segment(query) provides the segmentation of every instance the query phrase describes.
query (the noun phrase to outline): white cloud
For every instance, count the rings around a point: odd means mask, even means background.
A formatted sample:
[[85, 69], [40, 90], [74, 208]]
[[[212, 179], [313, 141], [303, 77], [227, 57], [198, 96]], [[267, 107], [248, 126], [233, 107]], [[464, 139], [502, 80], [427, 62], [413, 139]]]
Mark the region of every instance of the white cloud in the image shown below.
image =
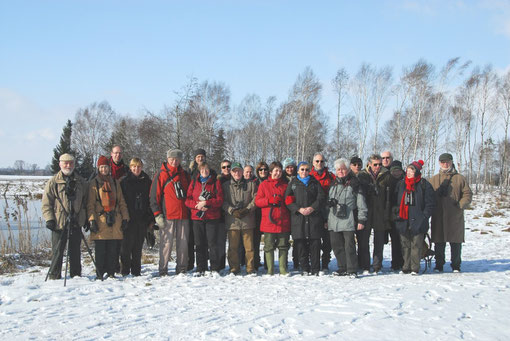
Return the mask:
[[31, 131], [25, 134], [24, 137], [26, 139], [32, 141], [41, 139], [51, 141], [55, 139], [56, 137], [53, 130], [52, 132], [52, 130], [48, 128], [43, 128], [45, 129], [40, 129], [36, 131]]

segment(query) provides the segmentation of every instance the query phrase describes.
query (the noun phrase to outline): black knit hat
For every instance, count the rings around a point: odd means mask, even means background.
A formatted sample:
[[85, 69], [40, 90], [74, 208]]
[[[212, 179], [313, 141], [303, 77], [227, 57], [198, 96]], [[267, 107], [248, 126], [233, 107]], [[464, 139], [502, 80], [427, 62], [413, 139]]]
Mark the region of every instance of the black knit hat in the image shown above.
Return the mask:
[[397, 169], [403, 170], [401, 161], [395, 160], [390, 164], [389, 170], [390, 168], [390, 172], [391, 171], [396, 168]]
[[206, 156], [206, 151], [203, 149], [199, 148], [199, 149], [194, 150], [194, 158], [199, 155], [203, 155]]
[[359, 163], [362, 164], [362, 162], [361, 158], [360, 158], [357, 156], [353, 156], [350, 160], [350, 164], [355, 164]]

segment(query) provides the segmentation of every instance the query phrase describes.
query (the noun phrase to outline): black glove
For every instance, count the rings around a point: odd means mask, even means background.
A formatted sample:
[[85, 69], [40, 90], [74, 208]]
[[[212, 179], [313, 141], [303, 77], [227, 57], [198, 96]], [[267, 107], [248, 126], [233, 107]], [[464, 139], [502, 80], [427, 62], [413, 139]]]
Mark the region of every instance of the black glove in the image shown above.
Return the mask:
[[250, 210], [247, 208], [243, 208], [239, 210], [240, 219], [241, 218], [242, 218], [246, 216], [250, 213]]
[[126, 220], [122, 220], [121, 228], [123, 232], [126, 232], [128, 228], [128, 221]]
[[50, 221], [46, 221], [46, 228], [47, 228], [52, 231], [56, 231], [56, 224], [55, 220], [48, 220]]
[[90, 223], [90, 231], [94, 233], [95, 233], [99, 232], [99, 228], [95, 220], [91, 220]]
[[241, 213], [241, 209], [237, 209], [233, 211], [232, 214], [235, 218], [241, 219], [242, 218]]
[[90, 229], [90, 222], [88, 221], [87, 220], [83, 226], [83, 230], [86, 232], [88, 232]]

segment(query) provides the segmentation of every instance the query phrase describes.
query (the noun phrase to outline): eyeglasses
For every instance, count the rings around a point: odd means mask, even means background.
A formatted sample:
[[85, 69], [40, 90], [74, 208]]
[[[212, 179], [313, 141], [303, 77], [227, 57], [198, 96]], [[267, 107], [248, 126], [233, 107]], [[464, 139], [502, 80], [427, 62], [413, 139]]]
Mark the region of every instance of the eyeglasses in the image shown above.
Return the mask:
[[362, 163], [352, 163], [353, 166], [362, 167]]
[[300, 168], [300, 172], [301, 171], [309, 172], [311, 170], [308, 168]]
[[385, 156], [383, 157], [381, 158], [383, 159], [389, 159], [392, 157]]
[[229, 165], [225, 165], [227, 166], [223, 166], [220, 168], [225, 169], [229, 169], [232, 167]]
[[260, 167], [259, 172], [264, 171], [268, 171], [268, 169], [266, 168], [261, 168]]
[[378, 167], [382, 166], [382, 163], [375, 163], [371, 165], [374, 167]]
[[322, 160], [316, 160], [313, 162], [318, 163], [323, 163], [326, 161]]

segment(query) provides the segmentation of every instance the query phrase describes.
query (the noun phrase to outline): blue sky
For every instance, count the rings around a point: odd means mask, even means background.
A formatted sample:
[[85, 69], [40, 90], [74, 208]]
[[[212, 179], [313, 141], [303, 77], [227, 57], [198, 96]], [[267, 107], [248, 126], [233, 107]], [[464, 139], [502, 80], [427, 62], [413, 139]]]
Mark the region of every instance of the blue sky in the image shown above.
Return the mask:
[[173, 93], [186, 83], [190, 75], [202, 80], [225, 82], [230, 88], [234, 105], [240, 102], [246, 94], [256, 93], [264, 99], [273, 95], [280, 101], [285, 99], [298, 74], [309, 65], [324, 84], [322, 107], [327, 115], [335, 113], [335, 98], [330, 83], [339, 67], [345, 67], [350, 74], [354, 74], [363, 61], [378, 66], [393, 65], [395, 73], [423, 58], [440, 68], [448, 59], [458, 56], [482, 66], [490, 62], [500, 73], [510, 68], [510, 1], [199, 1], [18, 1], [0, 0], [0, 140], [1, 150], [0, 167], [12, 166], [17, 158], [44, 167], [50, 160], [66, 120], [73, 119], [76, 111], [96, 101], [107, 100], [119, 114], [141, 115], [144, 108], [157, 112], [166, 104], [172, 104]]

